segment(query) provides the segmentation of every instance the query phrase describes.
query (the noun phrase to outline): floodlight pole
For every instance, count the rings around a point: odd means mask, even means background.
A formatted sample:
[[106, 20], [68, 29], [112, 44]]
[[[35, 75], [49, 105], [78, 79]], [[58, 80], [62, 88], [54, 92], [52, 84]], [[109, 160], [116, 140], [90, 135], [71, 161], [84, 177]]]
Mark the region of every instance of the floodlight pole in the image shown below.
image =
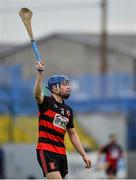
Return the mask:
[[101, 59], [100, 66], [100, 73], [102, 74], [106, 74], [107, 70], [107, 4], [108, 0], [101, 0], [101, 36], [100, 51], [100, 55]]

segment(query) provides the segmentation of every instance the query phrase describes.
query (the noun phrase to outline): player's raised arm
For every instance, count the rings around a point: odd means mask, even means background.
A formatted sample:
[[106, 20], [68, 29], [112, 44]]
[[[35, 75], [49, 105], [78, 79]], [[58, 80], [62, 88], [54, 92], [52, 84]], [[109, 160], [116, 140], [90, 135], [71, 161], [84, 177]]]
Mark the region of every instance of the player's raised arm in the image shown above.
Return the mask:
[[42, 61], [40, 62], [42, 63], [38, 62], [36, 63], [37, 75], [34, 87], [34, 96], [38, 104], [41, 104], [43, 101], [44, 96], [42, 90], [42, 86], [44, 75], [45, 65], [45, 61], [44, 60]]

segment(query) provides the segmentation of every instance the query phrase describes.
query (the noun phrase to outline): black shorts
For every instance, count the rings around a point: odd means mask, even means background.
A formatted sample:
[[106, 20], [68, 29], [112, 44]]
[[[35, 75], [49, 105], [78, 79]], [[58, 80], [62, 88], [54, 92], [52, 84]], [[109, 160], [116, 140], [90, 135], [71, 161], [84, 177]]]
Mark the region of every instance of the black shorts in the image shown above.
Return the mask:
[[106, 170], [106, 174], [109, 175], [114, 175], [114, 177], [117, 173], [117, 167], [114, 167], [112, 166], [110, 164]]
[[59, 171], [63, 179], [68, 172], [67, 158], [66, 155], [62, 155], [48, 151], [44, 150], [36, 150], [37, 152], [37, 158], [40, 165], [42, 169], [44, 177], [46, 177], [46, 174], [50, 172]]

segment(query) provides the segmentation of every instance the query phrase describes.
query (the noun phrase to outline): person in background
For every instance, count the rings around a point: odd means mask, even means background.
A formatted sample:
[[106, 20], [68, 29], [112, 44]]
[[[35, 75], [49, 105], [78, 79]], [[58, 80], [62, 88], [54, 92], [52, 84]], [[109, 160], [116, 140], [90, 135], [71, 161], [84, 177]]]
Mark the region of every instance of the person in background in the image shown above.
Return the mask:
[[2, 148], [0, 146], [0, 179], [4, 179], [4, 152]]
[[50, 77], [48, 81], [48, 88], [51, 93], [51, 96], [44, 96], [43, 94], [42, 87], [45, 68], [45, 64], [43, 60], [40, 64], [39, 61], [36, 65], [37, 70], [37, 74], [36, 81], [34, 87], [34, 95], [38, 105], [39, 111], [39, 134], [37, 148], [37, 158], [40, 165], [43, 171], [43, 175], [50, 179], [61, 179], [65, 177], [68, 172], [68, 168], [67, 161], [66, 151], [64, 143], [64, 137], [66, 132], [67, 132], [72, 143], [81, 156], [85, 164], [85, 168], [91, 168], [92, 164], [90, 159], [87, 155], [81, 143], [76, 131], [74, 127], [73, 118], [73, 112], [72, 108], [67, 105], [64, 101], [66, 99], [70, 96], [71, 91], [70, 82], [69, 78], [63, 75], [55, 75]]
[[105, 172], [107, 175], [109, 179], [114, 179], [116, 177], [118, 170], [118, 162], [124, 155], [123, 149], [122, 149], [121, 145], [118, 144], [117, 139], [115, 134], [110, 134], [109, 139], [110, 139], [109, 143], [105, 145], [99, 149], [98, 158], [98, 160], [97, 165], [99, 169], [99, 164], [102, 154], [105, 154], [105, 162], [104, 166]]

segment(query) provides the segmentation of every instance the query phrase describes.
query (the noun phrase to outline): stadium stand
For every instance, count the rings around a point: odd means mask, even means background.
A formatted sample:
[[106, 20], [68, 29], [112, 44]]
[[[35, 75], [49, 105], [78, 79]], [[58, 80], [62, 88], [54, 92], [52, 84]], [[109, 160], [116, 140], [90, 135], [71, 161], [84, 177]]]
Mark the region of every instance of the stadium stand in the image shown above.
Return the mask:
[[[133, 74], [111, 74], [102, 76], [96, 75], [86, 74], [86, 75], [70, 77], [72, 84], [73, 89], [72, 94], [68, 102], [72, 106], [76, 112], [80, 113], [84, 113], [93, 112], [97, 110], [101, 111], [110, 112], [119, 111], [125, 114], [127, 119], [128, 149], [136, 149], [136, 133], [135, 129], [136, 119], [136, 105], [135, 82], [135, 78]], [[37, 107], [35, 101], [33, 97], [33, 91], [34, 79], [25, 80], [22, 76], [21, 71], [21, 66], [17, 65], [12, 66], [0, 67], [0, 111], [1, 117], [0, 121], [7, 119], [2, 117], [2, 115], [10, 116], [10, 118], [14, 121], [17, 116], [37, 116]], [[46, 89], [44, 88], [45, 93], [48, 93]]]

